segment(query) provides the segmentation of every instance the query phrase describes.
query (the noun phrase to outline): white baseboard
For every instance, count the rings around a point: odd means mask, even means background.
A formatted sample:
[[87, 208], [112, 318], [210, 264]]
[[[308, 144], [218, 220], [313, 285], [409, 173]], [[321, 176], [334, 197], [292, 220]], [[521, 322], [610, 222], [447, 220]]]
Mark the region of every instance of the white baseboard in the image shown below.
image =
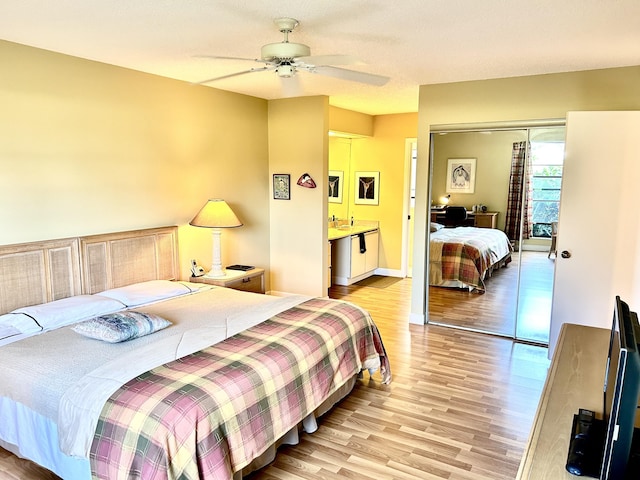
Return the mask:
[[406, 276], [401, 272], [403, 271], [395, 269], [377, 268], [374, 272], [375, 275], [387, 276], [394, 277], [403, 278]]
[[426, 323], [425, 320], [425, 314], [411, 313], [410, 314], [409, 319], [409, 323], [412, 324], [423, 325]]

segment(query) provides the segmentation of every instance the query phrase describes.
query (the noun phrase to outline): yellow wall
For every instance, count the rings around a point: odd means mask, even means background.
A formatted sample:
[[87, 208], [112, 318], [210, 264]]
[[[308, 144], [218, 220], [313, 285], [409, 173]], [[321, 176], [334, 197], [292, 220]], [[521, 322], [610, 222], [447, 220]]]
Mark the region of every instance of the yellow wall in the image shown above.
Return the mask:
[[589, 110], [640, 110], [640, 66], [620, 68], [467, 82], [420, 86], [416, 214], [411, 312], [411, 322], [424, 323], [427, 301], [425, 289], [424, 265], [426, 252], [425, 237], [427, 218], [427, 209], [430, 201], [429, 180], [430, 125], [493, 122], [515, 122], [565, 118], [568, 111]]
[[[275, 293], [297, 293], [318, 296], [327, 296], [327, 203], [329, 106], [327, 97], [303, 97], [269, 101], [269, 173], [290, 174], [291, 186], [290, 200], [270, 200], [271, 290]], [[316, 182], [317, 188], [305, 188], [295, 184], [302, 173], [308, 173]]]
[[331, 130], [335, 132], [344, 133], [351, 135], [372, 136], [374, 133], [374, 127], [373, 116], [336, 107], [329, 106], [329, 125]]
[[329, 170], [342, 172], [342, 202], [328, 202], [328, 218], [345, 219], [349, 219], [350, 198], [350, 192], [353, 188], [351, 181], [351, 146], [352, 140], [349, 138], [342, 138], [329, 136]]
[[223, 263], [251, 263], [269, 268], [269, 203], [267, 129], [267, 101], [190, 84], [7, 42], [0, 41], [0, 53], [4, 66], [0, 82], [0, 244], [6, 244], [167, 225], [181, 225], [179, 237], [183, 279], [188, 275], [189, 258], [195, 258], [206, 267], [211, 263], [211, 238], [209, 230], [185, 226], [209, 198], [225, 198], [245, 225], [241, 227], [223, 233]]

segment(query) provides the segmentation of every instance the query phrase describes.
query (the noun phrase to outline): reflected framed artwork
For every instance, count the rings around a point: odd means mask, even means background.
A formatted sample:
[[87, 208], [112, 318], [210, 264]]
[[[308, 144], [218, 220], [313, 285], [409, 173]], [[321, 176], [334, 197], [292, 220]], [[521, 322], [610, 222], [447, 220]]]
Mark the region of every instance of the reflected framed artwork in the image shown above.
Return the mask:
[[369, 171], [367, 172], [355, 172], [355, 197], [354, 204], [373, 205], [379, 205], [379, 194], [380, 172]]
[[342, 203], [343, 199], [343, 184], [344, 172], [335, 170], [329, 170], [328, 181], [328, 201], [331, 203]]
[[290, 200], [290, 174], [273, 174], [273, 198], [281, 200]]
[[476, 165], [476, 158], [448, 159], [446, 183], [446, 193], [474, 193], [475, 189]]

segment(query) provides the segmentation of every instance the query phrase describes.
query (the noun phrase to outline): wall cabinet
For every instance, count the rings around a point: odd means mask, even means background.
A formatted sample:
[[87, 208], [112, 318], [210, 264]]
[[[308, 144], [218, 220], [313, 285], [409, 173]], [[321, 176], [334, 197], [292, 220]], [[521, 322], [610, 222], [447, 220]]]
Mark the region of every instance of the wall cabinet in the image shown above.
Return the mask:
[[333, 282], [338, 285], [350, 285], [369, 276], [371, 276], [378, 267], [378, 252], [379, 232], [377, 230], [364, 233], [364, 238], [366, 250], [363, 254], [361, 252], [359, 235], [353, 235], [333, 241], [333, 250], [332, 254], [333, 264], [332, 274]]

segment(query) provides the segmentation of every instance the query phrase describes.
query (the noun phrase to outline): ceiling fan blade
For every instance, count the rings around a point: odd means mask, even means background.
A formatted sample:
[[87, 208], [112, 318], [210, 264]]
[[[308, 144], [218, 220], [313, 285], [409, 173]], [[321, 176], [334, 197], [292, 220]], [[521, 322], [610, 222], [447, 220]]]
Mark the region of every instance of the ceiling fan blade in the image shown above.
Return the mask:
[[295, 58], [295, 63], [302, 63], [308, 65], [320, 66], [333, 65], [351, 65], [364, 64], [364, 62], [355, 56], [347, 55], [313, 55], [309, 56]]
[[389, 77], [351, 70], [329, 66], [319, 66], [308, 70], [309, 72], [346, 80], [369, 84], [371, 85], [380, 86], [385, 85], [390, 79]]
[[263, 63], [270, 63], [270, 62], [259, 59], [254, 59], [239, 57], [220, 56], [208, 55], [197, 55], [193, 57], [196, 58], [201, 58], [214, 59], [218, 60], [219, 59], [226, 60], [243, 61]]
[[216, 81], [230, 78], [238, 76], [255, 72], [259, 72], [273, 70], [276, 68], [272, 66], [266, 66], [261, 68], [253, 68], [249, 70], [243, 71], [221, 76], [216, 77], [201, 81], [192, 83], [198, 85], [206, 84], [212, 82]]

